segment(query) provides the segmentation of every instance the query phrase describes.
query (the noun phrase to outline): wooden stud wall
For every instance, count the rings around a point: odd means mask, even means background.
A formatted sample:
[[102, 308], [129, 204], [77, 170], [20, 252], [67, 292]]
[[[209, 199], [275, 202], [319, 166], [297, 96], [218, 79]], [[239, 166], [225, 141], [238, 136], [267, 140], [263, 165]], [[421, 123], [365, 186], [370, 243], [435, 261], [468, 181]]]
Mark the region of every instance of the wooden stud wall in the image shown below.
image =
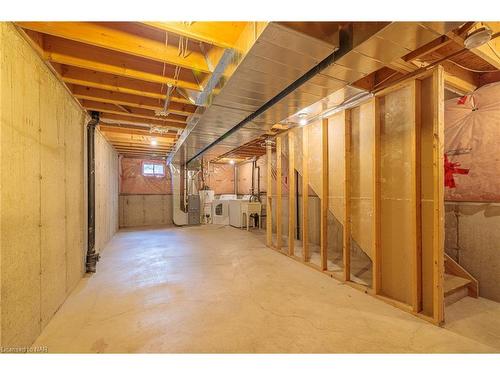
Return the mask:
[[277, 173], [276, 182], [276, 248], [281, 251], [282, 243], [282, 136], [278, 136], [276, 139], [276, 145], [277, 165], [276, 169]]
[[373, 278], [372, 283], [374, 292], [376, 295], [380, 294], [381, 280], [381, 276], [380, 267], [381, 263], [380, 244], [380, 119], [379, 102], [377, 98], [375, 98], [373, 107], [374, 113], [374, 140], [372, 153], [373, 163], [373, 213], [372, 252], [373, 256], [372, 271]]
[[351, 111], [347, 109], [345, 115], [344, 146], [344, 214], [343, 237], [343, 257], [344, 281], [350, 281], [350, 260], [351, 238]]
[[321, 191], [321, 238], [320, 242], [321, 260], [321, 269], [324, 271], [328, 269], [327, 264], [328, 245], [327, 245], [328, 213], [328, 208], [329, 204], [328, 199], [328, 184], [329, 186], [328, 177], [328, 119], [324, 118], [322, 121], [322, 160]]
[[303, 150], [302, 151], [303, 160], [302, 158], [302, 223], [302, 235], [303, 257], [304, 262], [309, 262], [309, 235], [308, 226], [309, 220], [308, 216], [309, 208], [309, 174], [308, 170], [309, 150], [309, 139], [308, 135], [309, 133], [307, 128], [303, 126], [302, 133], [303, 138], [302, 143]]
[[272, 192], [272, 146], [269, 144], [266, 145], [267, 165], [267, 184], [266, 195], [267, 199], [266, 212], [266, 243], [268, 247], [272, 247], [272, 199], [273, 201]]
[[434, 225], [433, 232], [433, 262], [434, 266], [433, 271], [433, 318], [436, 323], [440, 324], [444, 322], [444, 291], [443, 287], [444, 279], [444, 168], [443, 170], [444, 161], [444, 72], [442, 67], [438, 66], [434, 71], [432, 76], [434, 101], [433, 116], [433, 206], [433, 220]]
[[[373, 144], [369, 142], [370, 150], [360, 150], [371, 154], [373, 207], [372, 218], [372, 231], [369, 251], [372, 262], [372, 287], [365, 287], [350, 280], [351, 244], [352, 233], [351, 222], [351, 163], [352, 109], [344, 111], [344, 158], [343, 249], [343, 261], [344, 273], [341, 278], [350, 285], [363, 290], [391, 304], [436, 324], [442, 323], [444, 319], [443, 286], [444, 259], [443, 246], [443, 212], [444, 208], [443, 191], [443, 112], [444, 76], [442, 67], [430, 71], [377, 93], [366, 108], [372, 114], [359, 117], [357, 121], [370, 121], [372, 124], [359, 124], [359, 129], [373, 132]], [[276, 192], [277, 250], [281, 249], [282, 149], [282, 137], [288, 136], [288, 173], [290, 193], [289, 198], [288, 255], [309, 265], [309, 246], [308, 242], [309, 203], [308, 194], [311, 184], [309, 173], [310, 155], [310, 130], [307, 125], [299, 132], [288, 132], [277, 137], [277, 181]], [[392, 121], [400, 121], [399, 126], [403, 126], [406, 138], [394, 140], [390, 147], [402, 147], [404, 142], [410, 168], [404, 167], [407, 179], [403, 197], [393, 197], [406, 207], [402, 210], [392, 209], [383, 214], [382, 197], [388, 197], [382, 185], [382, 143], [394, 139], [382, 138], [381, 122], [384, 118], [386, 109], [400, 111], [391, 116]], [[328, 191], [329, 187], [328, 159], [328, 118], [321, 121], [321, 143], [320, 214], [321, 218], [320, 261], [320, 270], [335, 278], [340, 277], [327, 269], [328, 238], [327, 234], [329, 207]], [[295, 169], [302, 173], [302, 214], [299, 220], [302, 233], [303, 254], [301, 258], [294, 256], [295, 236]], [[394, 231], [387, 232], [395, 222], [404, 224], [407, 228], [397, 233], [407, 255], [391, 259], [393, 253], [387, 251], [387, 235], [393, 237]], [[297, 136], [302, 137], [302, 161], [297, 166], [293, 151]], [[392, 94], [392, 108], [385, 108], [385, 99]], [[393, 267], [407, 268], [400, 278]], [[406, 159], [395, 159], [401, 169], [406, 164]], [[267, 242], [269, 246], [272, 227], [268, 225]], [[393, 182], [403, 177], [402, 173], [391, 177]], [[391, 137], [397, 137], [401, 134], [391, 129]], [[391, 157], [386, 147], [384, 157]], [[432, 147], [432, 161], [428, 155]], [[385, 232], [381, 231], [382, 224], [386, 226]], [[433, 210], [424, 209], [430, 204]]]
[[295, 163], [294, 136], [294, 132], [290, 131], [288, 134], [288, 219], [288, 254], [293, 257], [294, 253], [295, 231], [296, 221], [296, 194], [295, 196], [296, 188], [295, 167]]

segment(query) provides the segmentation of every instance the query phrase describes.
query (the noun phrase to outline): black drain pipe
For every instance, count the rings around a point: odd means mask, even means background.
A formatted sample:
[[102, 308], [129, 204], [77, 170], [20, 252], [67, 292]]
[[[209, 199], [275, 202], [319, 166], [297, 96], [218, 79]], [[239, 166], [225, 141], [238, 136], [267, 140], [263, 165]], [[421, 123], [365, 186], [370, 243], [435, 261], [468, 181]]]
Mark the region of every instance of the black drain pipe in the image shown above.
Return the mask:
[[87, 194], [88, 216], [88, 244], [86, 260], [86, 273], [96, 273], [96, 264], [99, 259], [99, 255], [95, 250], [95, 153], [94, 140], [95, 130], [100, 118], [99, 112], [92, 111], [91, 114], [91, 119], [87, 125], [87, 178], [88, 190]]
[[200, 156], [208, 150], [217, 144], [266, 111], [288, 95], [333, 63], [337, 59], [344, 55], [352, 49], [353, 41], [352, 25], [347, 26], [349, 27], [339, 29], [339, 41], [340, 48], [332, 53], [315, 66], [308, 71], [267, 102], [254, 112], [248, 116], [217, 139], [208, 145], [206, 146], [186, 162], [186, 166], [188, 164]]

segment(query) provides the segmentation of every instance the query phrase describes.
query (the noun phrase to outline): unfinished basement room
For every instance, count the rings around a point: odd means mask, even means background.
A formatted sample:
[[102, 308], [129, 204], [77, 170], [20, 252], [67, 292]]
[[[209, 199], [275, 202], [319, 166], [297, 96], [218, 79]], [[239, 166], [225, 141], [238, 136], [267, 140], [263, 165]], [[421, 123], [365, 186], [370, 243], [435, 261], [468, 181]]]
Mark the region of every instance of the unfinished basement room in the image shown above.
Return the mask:
[[0, 346], [5, 353], [500, 353], [500, 21], [278, 21], [269, 21], [0, 21], [0, 252]]

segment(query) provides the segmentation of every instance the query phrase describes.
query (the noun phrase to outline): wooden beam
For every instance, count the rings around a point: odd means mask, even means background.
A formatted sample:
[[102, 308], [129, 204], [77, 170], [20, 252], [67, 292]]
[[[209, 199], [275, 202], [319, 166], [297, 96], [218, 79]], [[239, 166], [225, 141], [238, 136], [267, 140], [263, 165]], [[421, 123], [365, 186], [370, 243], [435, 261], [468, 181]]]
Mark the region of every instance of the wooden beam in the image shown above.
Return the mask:
[[119, 111], [115, 105], [110, 103], [102, 103], [90, 100], [80, 99], [81, 106], [88, 110], [97, 111], [102, 113], [122, 115], [124, 116], [136, 118], [138, 123], [145, 124], [165, 125], [165, 126], [169, 125], [173, 127], [179, 126], [175, 124], [185, 124], [185, 120], [182, 122], [180, 115], [171, 114], [167, 117], [157, 116], [154, 115], [154, 111], [136, 108], [129, 108], [130, 112]]
[[140, 147], [123, 145], [118, 145], [111, 143], [112, 147], [119, 152], [127, 152], [131, 151], [136, 152], [142, 152], [160, 154], [165, 154], [171, 152], [171, 149], [156, 149]]
[[268, 143], [266, 146], [267, 163], [266, 180], [267, 185], [266, 190], [266, 245], [271, 248], [272, 244], [272, 185], [272, 146]]
[[321, 225], [320, 244], [321, 266], [321, 270], [327, 270], [328, 240], [327, 236], [328, 230], [328, 185], [329, 187], [328, 174], [329, 167], [328, 158], [328, 119], [322, 119], [322, 172], [321, 181], [322, 185], [321, 192], [321, 220], [320, 227]]
[[[172, 138], [165, 138], [157, 137], [154, 135], [145, 135], [129, 134], [110, 132], [106, 132], [105, 130], [101, 130], [111, 142], [122, 143], [131, 143], [139, 145], [144, 145], [150, 147], [162, 147], [166, 146], [171, 147], [175, 145], [176, 139]], [[156, 146], [151, 145], [151, 140], [154, 139], [158, 142]]]
[[166, 158], [166, 154], [155, 153], [151, 152], [146, 152], [126, 151], [119, 151], [117, 150], [118, 153], [127, 157], [135, 157], [148, 159], [151, 158]]
[[441, 36], [426, 44], [409, 53], [402, 58], [405, 61], [409, 62], [420, 58], [452, 42], [453, 40], [444, 35]]
[[186, 125], [182, 123], [172, 121], [150, 120], [146, 119], [142, 120], [140, 118], [136, 117], [119, 114], [110, 113], [102, 112], [101, 115], [101, 119], [106, 120], [110, 120], [122, 123], [133, 124], [140, 124], [149, 126], [152, 125], [173, 129], [184, 129]]
[[149, 130], [145, 129], [144, 130], [136, 129], [125, 128], [117, 126], [109, 126], [101, 123], [98, 128], [103, 132], [109, 133], [128, 134], [137, 135], [152, 136], [156, 138], [177, 139], [177, 133], [151, 133]]
[[422, 311], [422, 250], [421, 246], [422, 242], [421, 233], [421, 159], [421, 144], [420, 140], [421, 118], [421, 107], [420, 103], [421, 95], [421, 81], [417, 79], [413, 81], [412, 90], [412, 96], [414, 116], [411, 132], [411, 167], [412, 171], [411, 176], [411, 181], [412, 225], [412, 231], [411, 236], [413, 241], [411, 286], [412, 296], [412, 308], [415, 313]]
[[119, 66], [108, 63], [91, 60], [92, 56], [88, 57], [78, 57], [67, 54], [69, 53], [46, 50], [43, 55], [44, 59], [52, 63], [67, 65], [104, 73], [116, 75], [149, 82], [168, 84], [179, 87], [193, 89], [191, 90], [201, 91], [201, 87], [197, 84], [181, 80], [175, 80], [172, 78], [158, 74], [147, 72], [140, 70], [129, 68], [125, 66]]
[[447, 85], [459, 90], [465, 91], [467, 93], [473, 92], [479, 85], [480, 75], [477, 73], [467, 71], [459, 67], [448, 61], [445, 61], [441, 63], [446, 73], [445, 72], [446, 81]]
[[[149, 98], [103, 90], [78, 86], [73, 86], [71, 89], [75, 98], [100, 102], [105, 103], [116, 104], [125, 106], [151, 110], [162, 110], [164, 101], [162, 100]], [[181, 103], [170, 102], [168, 108], [169, 113], [185, 116], [189, 116], [193, 114], [196, 109], [196, 106], [183, 104]]]
[[309, 138], [308, 129], [305, 125], [302, 129], [303, 138], [302, 139], [302, 224], [302, 242], [303, 254], [302, 254], [304, 262], [309, 262], [310, 257], [309, 254], [309, 246], [308, 242], [309, 230], [308, 231], [309, 217], [308, 213], [309, 209], [309, 177], [308, 164], [309, 156]]
[[[162, 88], [162, 84], [143, 81], [109, 74], [70, 66], [63, 66], [60, 70], [61, 79], [66, 83], [105, 90], [157, 99], [165, 99], [166, 93], [166, 84], [163, 88], [163, 92], [160, 92]], [[188, 104], [192, 104], [190, 101], [174, 93], [171, 97], [171, 101]]]
[[192, 39], [224, 48], [235, 48], [238, 38], [248, 22], [211, 22], [198, 21], [194, 22], [144, 22], [145, 25], [186, 37]]
[[276, 243], [276, 248], [281, 251], [282, 243], [282, 227], [281, 229], [282, 221], [282, 166], [282, 136], [276, 136], [276, 150], [277, 164], [276, 171], [277, 169], [276, 186], [276, 234], [277, 238]]
[[105, 134], [106, 139], [115, 147], [119, 148], [123, 148], [139, 150], [155, 151], [162, 152], [170, 151], [174, 148], [172, 144], [153, 146], [148, 143], [127, 142], [123, 141], [118, 141], [113, 139], [109, 139]]
[[[500, 82], [500, 70], [497, 70], [499, 71], [488, 73], [484, 73], [480, 74], [479, 81], [479, 86], [482, 86], [486, 84], [496, 82]], [[446, 80], [446, 74], [445, 76], [445, 82]]]
[[432, 78], [433, 82], [434, 102], [434, 113], [433, 132], [434, 136], [433, 149], [433, 174], [434, 178], [433, 199], [433, 300], [433, 315], [434, 321], [438, 324], [444, 323], [444, 290], [443, 286], [444, 282], [444, 76], [442, 67], [438, 67], [434, 72]]
[[288, 175], [289, 197], [288, 201], [289, 205], [288, 210], [289, 221], [288, 232], [288, 255], [293, 256], [294, 254], [295, 235], [296, 221], [296, 189], [295, 166], [295, 151], [294, 149], [295, 135], [293, 131], [288, 131]]
[[199, 51], [191, 51], [185, 56], [180, 56], [178, 48], [158, 41], [142, 37], [138, 35], [112, 28], [102, 24], [87, 22], [18, 22], [17, 24], [23, 28], [95, 46], [165, 63], [203, 72], [210, 72], [204, 57]]
[[345, 117], [344, 122], [344, 215], [343, 238], [343, 257], [344, 277], [344, 281], [350, 281], [351, 257], [350, 259], [351, 241], [351, 136], [352, 132], [351, 121], [351, 110], [347, 110], [343, 113]]
[[373, 167], [373, 210], [372, 251], [373, 255], [372, 268], [372, 282], [374, 293], [378, 296], [381, 292], [381, 250], [380, 246], [381, 236], [380, 230], [381, 226], [381, 219], [380, 212], [381, 202], [380, 159], [380, 118], [379, 97], [373, 98], [374, 122], [374, 140], [372, 153]]

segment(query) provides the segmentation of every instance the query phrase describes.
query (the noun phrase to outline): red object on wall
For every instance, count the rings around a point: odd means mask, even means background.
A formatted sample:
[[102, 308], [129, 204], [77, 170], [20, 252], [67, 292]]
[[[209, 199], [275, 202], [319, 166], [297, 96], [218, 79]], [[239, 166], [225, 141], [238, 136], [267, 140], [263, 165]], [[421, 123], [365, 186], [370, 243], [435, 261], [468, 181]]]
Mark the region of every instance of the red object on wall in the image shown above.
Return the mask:
[[456, 168], [460, 166], [460, 163], [454, 163], [449, 161], [447, 156], [445, 153], [444, 157], [445, 179], [445, 186], [451, 188], [455, 188], [456, 186], [454, 175], [455, 174], [467, 175], [469, 173], [469, 169], [458, 168]]

